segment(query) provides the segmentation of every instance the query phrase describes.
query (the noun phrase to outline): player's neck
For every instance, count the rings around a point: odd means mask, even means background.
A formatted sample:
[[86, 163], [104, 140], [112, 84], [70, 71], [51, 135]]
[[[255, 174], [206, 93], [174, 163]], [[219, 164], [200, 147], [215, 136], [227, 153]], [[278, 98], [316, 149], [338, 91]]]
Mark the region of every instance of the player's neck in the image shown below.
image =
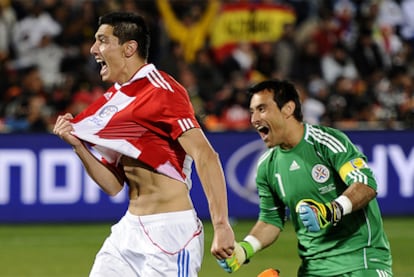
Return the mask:
[[296, 120], [295, 120], [289, 123], [286, 128], [287, 128], [286, 137], [285, 142], [280, 145], [281, 148], [287, 150], [294, 148], [295, 146], [299, 144], [303, 137], [304, 133], [304, 126], [303, 122], [300, 122]]

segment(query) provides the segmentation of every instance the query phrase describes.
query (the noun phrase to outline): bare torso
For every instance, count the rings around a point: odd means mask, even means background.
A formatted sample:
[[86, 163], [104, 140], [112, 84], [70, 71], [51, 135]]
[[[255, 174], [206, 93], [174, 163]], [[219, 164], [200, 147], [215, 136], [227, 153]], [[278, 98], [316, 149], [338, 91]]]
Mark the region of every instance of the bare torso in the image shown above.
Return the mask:
[[193, 208], [189, 195], [189, 191], [184, 183], [171, 178], [157, 172], [145, 164], [135, 159], [124, 156], [122, 156], [120, 163], [122, 164], [129, 184], [129, 197], [130, 201], [128, 210], [133, 214], [138, 215], [146, 215], [178, 211], [188, 210]]

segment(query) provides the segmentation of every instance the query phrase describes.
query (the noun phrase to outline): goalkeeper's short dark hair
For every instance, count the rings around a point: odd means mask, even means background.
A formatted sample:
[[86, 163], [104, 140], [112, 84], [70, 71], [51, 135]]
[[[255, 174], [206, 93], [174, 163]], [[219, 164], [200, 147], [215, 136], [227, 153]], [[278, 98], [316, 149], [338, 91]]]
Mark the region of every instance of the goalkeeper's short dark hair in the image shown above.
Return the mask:
[[296, 120], [303, 121], [303, 116], [300, 98], [298, 92], [293, 83], [287, 80], [269, 79], [271, 80], [266, 80], [256, 84], [248, 89], [248, 92], [251, 98], [255, 93], [265, 90], [273, 91], [273, 98], [277, 105], [280, 110], [287, 102], [292, 101], [295, 103], [295, 109], [293, 114]]

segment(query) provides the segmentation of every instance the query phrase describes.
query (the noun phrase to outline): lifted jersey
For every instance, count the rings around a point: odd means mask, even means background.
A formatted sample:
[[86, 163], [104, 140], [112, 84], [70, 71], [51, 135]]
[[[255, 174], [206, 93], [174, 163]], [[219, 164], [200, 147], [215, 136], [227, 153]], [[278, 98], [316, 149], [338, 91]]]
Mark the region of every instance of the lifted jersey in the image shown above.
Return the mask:
[[[376, 262], [385, 264], [390, 261], [390, 257], [388, 240], [380, 227], [382, 223], [379, 207], [376, 199], [372, 200], [366, 208], [344, 216], [337, 226], [331, 226], [318, 232], [312, 233], [307, 231], [296, 214], [295, 209], [298, 202], [303, 199], [310, 198], [322, 203], [330, 202], [342, 194], [347, 187], [356, 182], [365, 184], [376, 190], [377, 185], [372, 172], [366, 163], [366, 158], [351, 142], [346, 135], [338, 130], [327, 127], [305, 124], [304, 136], [299, 144], [292, 149], [286, 150], [277, 147], [270, 149], [264, 154], [259, 162], [256, 180], [260, 199], [260, 220], [282, 228], [285, 222], [285, 212], [288, 208], [298, 239], [300, 256], [304, 260], [305, 272], [309, 273], [317, 269], [319, 275], [322, 271], [328, 275], [340, 272], [347, 272], [351, 269], [364, 268], [371, 258], [374, 260], [378, 257], [366, 257], [370, 250], [374, 248], [384, 255]], [[329, 259], [333, 257], [342, 257], [359, 250], [361, 254], [358, 260], [350, 258], [349, 260], [338, 258], [334, 267], [329, 265]], [[312, 260], [323, 259], [327, 262], [312, 263]]]
[[169, 75], [156, 69], [154, 65], [148, 64], [140, 69], [131, 80], [121, 85], [116, 83], [101, 97], [73, 120], [74, 134], [83, 140], [91, 143], [92, 147], [100, 153], [104, 159], [113, 164], [117, 163], [122, 154], [139, 160], [149, 165], [159, 172], [177, 180], [185, 182], [190, 187], [191, 167], [192, 159], [187, 155], [176, 139], [184, 132], [190, 129], [199, 127], [187, 91]]

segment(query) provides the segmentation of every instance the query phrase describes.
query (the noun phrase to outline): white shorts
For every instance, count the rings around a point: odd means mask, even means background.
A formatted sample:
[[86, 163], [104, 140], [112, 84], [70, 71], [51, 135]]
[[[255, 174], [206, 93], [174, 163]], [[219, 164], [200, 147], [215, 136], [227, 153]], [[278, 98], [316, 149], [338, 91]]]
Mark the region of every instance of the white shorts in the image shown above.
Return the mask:
[[92, 277], [113, 277], [117, 276], [124, 277], [159, 277], [163, 276], [167, 277], [191, 277], [196, 276], [201, 267], [204, 251], [204, 235], [203, 226], [193, 209], [187, 211], [173, 212], [153, 215], [141, 216], [135, 216], [128, 212], [124, 215], [118, 223], [112, 226], [110, 235], [105, 241], [102, 247], [96, 256], [95, 261], [89, 276]]

